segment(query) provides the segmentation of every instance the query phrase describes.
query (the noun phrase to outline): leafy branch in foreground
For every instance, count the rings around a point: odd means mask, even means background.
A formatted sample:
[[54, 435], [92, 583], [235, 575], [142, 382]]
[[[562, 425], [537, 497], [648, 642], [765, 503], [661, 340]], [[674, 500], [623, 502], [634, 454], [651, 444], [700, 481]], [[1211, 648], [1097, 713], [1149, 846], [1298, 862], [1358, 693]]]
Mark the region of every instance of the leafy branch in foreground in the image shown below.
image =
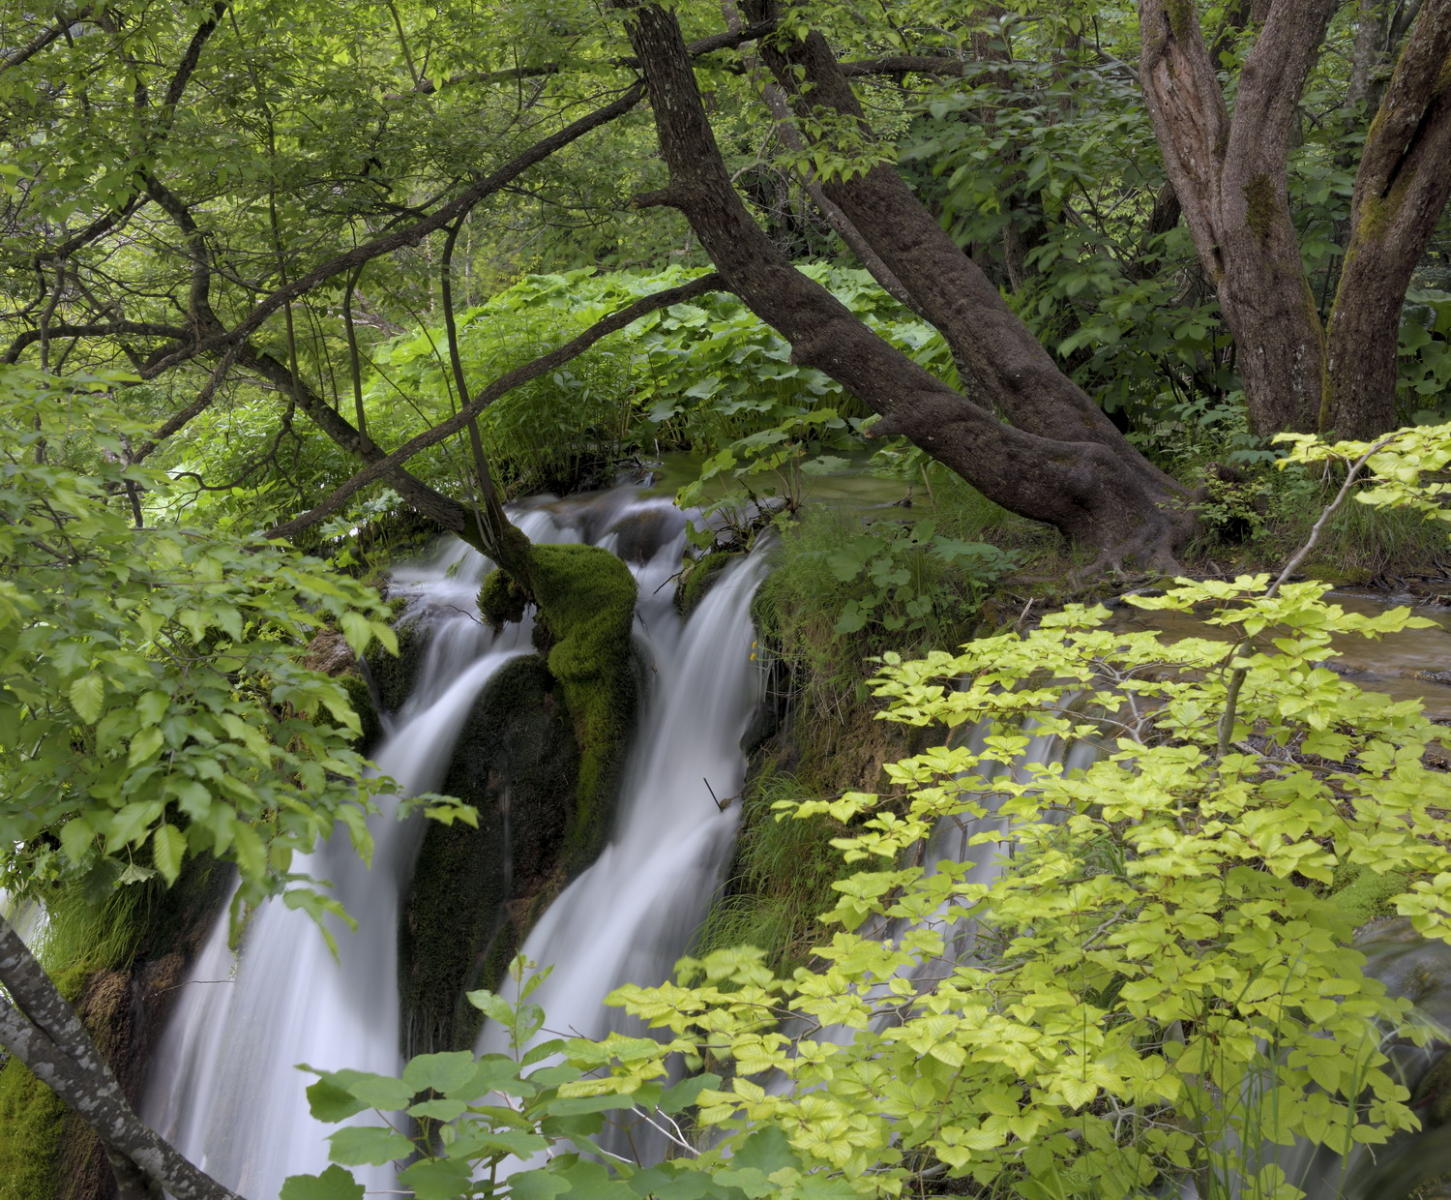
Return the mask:
[[[291, 870], [293, 856], [342, 827], [365, 858], [372, 848], [365, 820], [373, 794], [387, 784], [365, 778], [365, 762], [352, 746], [360, 725], [340, 684], [299, 665], [303, 635], [334, 622], [357, 652], [375, 640], [394, 646], [387, 610], [374, 591], [280, 546], [145, 524], [148, 507], [164, 509], [169, 478], [126, 463], [125, 447], [146, 429], [108, 410], [104, 399], [116, 379], [56, 380], [29, 368], [7, 366], [0, 377], [0, 879], [14, 894], [44, 896], [52, 883], [74, 884], [102, 892], [156, 877], [170, 885], [192, 857], [213, 856], [234, 862], [240, 871], [239, 907], [282, 890], [284, 902], [318, 916], [339, 906]], [[103, 1140], [126, 1198], [146, 1196], [148, 1179], [182, 1200], [212, 1200], [231, 1196], [143, 1125], [78, 1020], [8, 923], [0, 923], [0, 1043], [85, 1119]]]
[[[1115, 628], [1108, 608], [1073, 605], [1028, 632], [990, 637], [910, 662], [887, 654], [875, 684], [889, 720], [943, 731], [943, 743], [887, 767], [892, 793], [781, 803], [783, 820], [825, 813], [851, 829], [834, 844], [857, 870], [824, 920], [840, 927], [811, 965], [780, 976], [749, 946], [682, 961], [675, 983], [618, 989], [613, 999], [652, 1028], [656, 1037], [553, 1042], [518, 1059], [456, 1057], [442, 1108], [420, 1094], [431, 1059], [393, 1088], [345, 1072], [322, 1081], [346, 1094], [337, 1118], [369, 1104], [446, 1122], [433, 1145], [397, 1136], [373, 1149], [385, 1159], [422, 1151], [406, 1180], [420, 1197], [807, 1197], [978, 1194], [1036, 1200], [1145, 1198], [1188, 1176], [1204, 1196], [1291, 1200], [1303, 1194], [1275, 1155], [1296, 1140], [1344, 1154], [1418, 1124], [1385, 1050], [1392, 1033], [1428, 1040], [1410, 1007], [1367, 974], [1337, 889], [1353, 873], [1407, 881], [1388, 902], [1425, 936], [1451, 942], [1451, 778], [1427, 754], [1451, 738], [1414, 703], [1363, 690], [1326, 667], [1344, 637], [1375, 637], [1429, 624], [1402, 608], [1368, 616], [1345, 611], [1319, 582], [1276, 582], [1261, 574], [1231, 581], [1179, 582], [1161, 595], [1130, 598], [1139, 608], [1194, 614], [1205, 634], [1179, 638]], [[668, 1120], [681, 1157], [643, 1171], [567, 1121], [594, 1107]], [[1097, 747], [1091, 766], [1027, 760], [1030, 743], [1049, 735]], [[354, 1200], [339, 1166], [323, 1175], [288, 1200]], [[490, 1017], [537, 1030], [544, 1015], [478, 994]], [[923, 847], [942, 835], [959, 835], [969, 852], [923, 867]], [[1411, 435], [1380, 452], [1441, 462]], [[1219, 725], [1235, 678], [1239, 695], [1224, 743]], [[507, 1155], [546, 1155], [507, 1174]], [[689, 1138], [673, 1123], [689, 1095]], [[1396, 473], [1372, 459], [1383, 487]]]
[[[1273, 1156], [1297, 1138], [1343, 1153], [1417, 1124], [1385, 1052], [1386, 1031], [1415, 1025], [1407, 1006], [1366, 975], [1335, 887], [1356, 872], [1410, 881], [1389, 903], [1426, 936], [1451, 941], [1451, 851], [1444, 834], [1451, 782], [1425, 755], [1449, 736], [1412, 703], [1361, 690], [1326, 667], [1344, 636], [1373, 637], [1428, 623], [1401, 608], [1370, 617], [1344, 611], [1315, 581], [1269, 587], [1269, 575], [1177, 585], [1161, 596], [1130, 598], [1140, 608], [1195, 613], [1207, 636], [1177, 639], [1111, 628], [1108, 609], [1073, 606], [1026, 634], [1005, 634], [909, 663], [888, 654], [875, 684], [888, 720], [965, 732], [887, 769], [894, 793], [784, 804], [783, 816], [829, 815], [854, 827], [836, 846], [867, 869], [835, 885], [842, 897], [827, 919], [842, 926], [813, 968], [773, 977], [755, 950], [729, 950], [683, 964], [680, 982], [653, 989], [621, 988], [617, 1001], [675, 1039], [651, 1062], [619, 1062], [615, 1080], [580, 1085], [593, 1091], [652, 1077], [673, 1050], [735, 1067], [729, 1086], [701, 1095], [700, 1123], [722, 1129], [778, 1127], [808, 1164], [850, 1180], [861, 1194], [893, 1194], [940, 1174], [1023, 1199], [1145, 1196], [1166, 1176], [1195, 1175], [1203, 1194], [1285, 1198], [1301, 1195]], [[1449, 445], [1446, 430], [1413, 431], [1370, 455], [1378, 480], [1363, 494], [1444, 513], [1419, 473], [1442, 469]], [[1048, 734], [1100, 743], [1100, 758], [1084, 769], [1022, 761], [1031, 739]], [[924, 870], [917, 847], [956, 826], [990, 872], [948, 860]], [[1222, 746], [1219, 725], [1235, 680], [1240, 698]], [[1312, 449], [1299, 452], [1358, 459], [1367, 445]]]
[[[531, 1044], [544, 1025], [544, 1011], [527, 999], [549, 972], [523, 977], [531, 964], [519, 957], [510, 969], [521, 985], [517, 1003], [485, 990], [468, 993], [470, 1002], [507, 1030], [511, 1053], [476, 1056], [466, 1051], [425, 1054], [412, 1059], [397, 1078], [349, 1070], [325, 1073], [307, 1090], [313, 1115], [324, 1122], [341, 1122], [373, 1109], [384, 1125], [342, 1127], [330, 1139], [333, 1165], [319, 1175], [290, 1177], [280, 1200], [363, 1200], [364, 1191], [342, 1167], [410, 1161], [398, 1178], [417, 1200], [453, 1200], [458, 1197], [548, 1200], [567, 1193], [599, 1200], [734, 1200], [796, 1193], [779, 1190], [772, 1181], [783, 1171], [800, 1175], [799, 1161], [778, 1131], [765, 1129], [745, 1139], [729, 1162], [694, 1150], [677, 1121], [705, 1089], [720, 1084], [720, 1077], [702, 1073], [669, 1086], [656, 1080], [618, 1091], [571, 1095], [589, 1069], [587, 1044], [554, 1037]], [[645, 1168], [613, 1151], [604, 1135], [608, 1113], [631, 1114], [664, 1136], [684, 1156]], [[653, 1056], [659, 1046], [651, 1039], [634, 1039], [634, 1055]], [[825, 1188], [809, 1193], [824, 1200], [849, 1196], [848, 1190]]]

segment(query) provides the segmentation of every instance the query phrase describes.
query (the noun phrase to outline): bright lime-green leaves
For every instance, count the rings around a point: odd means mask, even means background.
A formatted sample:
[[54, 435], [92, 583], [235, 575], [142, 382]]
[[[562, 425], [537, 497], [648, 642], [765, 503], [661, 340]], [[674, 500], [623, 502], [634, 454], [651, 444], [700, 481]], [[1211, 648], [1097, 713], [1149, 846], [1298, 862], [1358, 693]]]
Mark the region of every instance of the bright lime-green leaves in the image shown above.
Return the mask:
[[[743, 950], [685, 963], [679, 983], [617, 993], [627, 1009], [737, 1070], [728, 1085], [702, 1096], [703, 1123], [779, 1127], [806, 1162], [850, 1180], [862, 1195], [896, 1194], [933, 1162], [1007, 1196], [1140, 1197], [1164, 1172], [1205, 1167], [1258, 1179], [1246, 1195], [1291, 1195], [1258, 1147], [1303, 1137], [1341, 1151], [1415, 1124], [1381, 1050], [1382, 1029], [1407, 1020], [1406, 1009], [1365, 976], [1331, 886], [1340, 865], [1404, 872], [1418, 881], [1392, 903], [1430, 936], [1451, 937], [1451, 858], [1440, 821], [1451, 806], [1451, 780], [1422, 763], [1423, 750], [1447, 736], [1414, 706], [1360, 689], [1326, 669], [1332, 635], [1376, 636], [1422, 622], [1402, 609], [1370, 617], [1344, 612], [1317, 583], [1291, 584], [1265, 599], [1267, 577], [1180, 584], [1138, 607], [1194, 613], [1230, 636], [1170, 639], [1108, 628], [1108, 610], [1072, 606], [1029, 633], [988, 638], [911, 663], [888, 656], [875, 683], [889, 719], [938, 729], [978, 728], [971, 744], [954, 740], [886, 768], [894, 793], [789, 804], [785, 817], [825, 812], [853, 826], [835, 845], [868, 869], [837, 884], [840, 900], [829, 918], [845, 928], [817, 952], [819, 967], [779, 979]], [[926, 875], [911, 851], [945, 819], [973, 819], [992, 806], [1012, 824], [1011, 840], [991, 828], [975, 837], [971, 857], [1002, 864], [986, 881], [951, 862]], [[1013, 777], [993, 773], [1046, 732], [1101, 742], [1102, 758], [1084, 770], [1044, 764]], [[1228, 752], [1219, 752], [1218, 727], [1233, 670], [1246, 668]], [[886, 942], [866, 931], [898, 917], [912, 922]], [[622, 1080], [650, 1078], [639, 1060], [617, 1068]], [[949, 952], [954, 933], [974, 947], [967, 959]], [[836, 1027], [846, 1035], [815, 1043], [816, 1027]], [[763, 1086], [775, 1072], [793, 1081], [793, 1088]]]

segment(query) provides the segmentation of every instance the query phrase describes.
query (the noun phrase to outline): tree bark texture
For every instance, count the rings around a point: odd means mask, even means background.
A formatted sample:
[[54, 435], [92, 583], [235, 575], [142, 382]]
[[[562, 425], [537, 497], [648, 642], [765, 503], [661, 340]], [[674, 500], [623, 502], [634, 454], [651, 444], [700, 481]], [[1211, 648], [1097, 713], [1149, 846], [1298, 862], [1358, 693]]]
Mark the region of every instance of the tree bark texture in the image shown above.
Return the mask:
[[[1253, 429], [1264, 434], [1285, 430], [1320, 430], [1365, 439], [1394, 428], [1397, 337], [1402, 305], [1411, 275], [1451, 195], [1451, 0], [1419, 0], [1393, 72], [1376, 108], [1357, 173], [1349, 238], [1330, 316], [1322, 325], [1302, 261], [1288, 205], [1286, 166], [1303, 87], [1337, 0], [1257, 0], [1255, 17], [1264, 22], [1243, 67], [1231, 118], [1191, 0], [1139, 0], [1143, 47], [1141, 80], [1159, 144], [1202, 264], [1214, 283], [1224, 318], [1239, 349], [1239, 366]], [[1369, 59], [1383, 16], [1378, 0], [1364, 0], [1360, 6], [1350, 100], [1374, 102], [1377, 90]], [[1387, 35], [1393, 46], [1401, 31], [1394, 27]]]
[[1286, 169], [1301, 93], [1338, 0], [1276, 0], [1262, 9], [1263, 23], [1241, 71], [1234, 115], [1230, 116], [1192, 0], [1139, 0], [1142, 40], [1141, 83], [1168, 173], [1202, 265], [1215, 286], [1223, 315], [1239, 349], [1239, 366], [1253, 429], [1264, 434], [1286, 430], [1313, 430], [1318, 426], [1326, 369], [1325, 334], [1302, 263], [1289, 205]]
[[[1098, 548], [1105, 563], [1132, 558], [1168, 565], [1191, 525], [1177, 486], [1138, 457], [1098, 409], [1059, 372], [1047, 354], [1007, 309], [994, 289], [945, 236], [886, 167], [846, 185], [826, 185], [828, 193], [953, 345], [979, 374], [973, 402], [948, 387], [869, 330], [826, 290], [798, 273], [755, 224], [731, 185], [698, 91], [675, 17], [653, 5], [616, 1], [628, 14], [628, 34], [644, 70], [670, 186], [638, 202], [674, 206], [683, 212], [729, 287], [791, 343], [795, 361], [824, 371], [883, 417], [878, 433], [900, 433], [1010, 510], [1053, 525], [1081, 544]], [[1016, 424], [1005, 424], [990, 410], [1000, 405]]]
[[1321, 424], [1348, 438], [1368, 439], [1394, 426], [1398, 326], [1404, 296], [1416, 265], [1451, 194], [1451, 0], [1424, 0], [1399, 56], [1368, 134], [1353, 193], [1350, 237], [1328, 326], [1329, 374]]
[[12, 927], [0, 916], [0, 983], [9, 993], [9, 1001], [0, 995], [0, 1043], [97, 1133], [109, 1152], [135, 1167], [135, 1173], [123, 1167], [119, 1181], [133, 1196], [138, 1187], [137, 1172], [178, 1200], [243, 1200], [240, 1196], [211, 1179], [144, 1124], [125, 1097], [122, 1087], [72, 1010]]

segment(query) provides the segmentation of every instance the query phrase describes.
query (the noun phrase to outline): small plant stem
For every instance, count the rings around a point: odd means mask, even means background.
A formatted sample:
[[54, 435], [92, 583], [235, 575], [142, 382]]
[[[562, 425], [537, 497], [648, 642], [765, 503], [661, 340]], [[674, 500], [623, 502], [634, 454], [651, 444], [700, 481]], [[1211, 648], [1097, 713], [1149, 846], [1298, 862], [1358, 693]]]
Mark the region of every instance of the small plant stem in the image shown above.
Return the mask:
[[[1329, 521], [1345, 500], [1371, 457], [1387, 447], [1400, 436], [1398, 432], [1386, 436], [1373, 444], [1351, 465], [1337, 494], [1316, 520], [1305, 542], [1291, 557], [1264, 594], [1265, 599], [1273, 598], [1313, 550]], [[1233, 670], [1227, 687], [1224, 710], [1218, 724], [1217, 754], [1221, 759], [1227, 754], [1232, 735], [1239, 697], [1248, 669], [1246, 665]], [[1225, 662], [1230, 664], [1250, 646], [1251, 639], [1245, 638], [1235, 644]]]

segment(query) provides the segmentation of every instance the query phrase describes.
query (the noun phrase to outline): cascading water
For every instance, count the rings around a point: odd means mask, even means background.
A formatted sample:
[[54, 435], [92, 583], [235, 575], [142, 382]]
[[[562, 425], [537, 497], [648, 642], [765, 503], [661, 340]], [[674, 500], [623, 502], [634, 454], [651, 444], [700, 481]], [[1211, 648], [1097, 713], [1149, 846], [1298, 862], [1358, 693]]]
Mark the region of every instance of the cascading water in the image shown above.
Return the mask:
[[[620, 490], [579, 501], [538, 503], [514, 518], [535, 542], [594, 542], [621, 555], [637, 578], [636, 644], [647, 670], [647, 699], [627, 770], [614, 837], [602, 855], [549, 909], [524, 952], [560, 968], [537, 998], [549, 1007], [552, 1027], [603, 1033], [608, 1020], [602, 996], [625, 979], [658, 983], [687, 946], [729, 857], [739, 812], [715, 801], [739, 793], [746, 765], [739, 746], [758, 695], [759, 675], [752, 661], [749, 598], [764, 569], [760, 556], [727, 570], [687, 624], [674, 611], [671, 581], [684, 549], [684, 517], [672, 504]], [[396, 935], [400, 898], [416, 849], [418, 824], [400, 824], [385, 810], [370, 821], [376, 845], [373, 869], [364, 868], [346, 843], [325, 844], [295, 868], [335, 882], [337, 898], [358, 923], [356, 931], [338, 929], [339, 957], [334, 960], [310, 919], [272, 900], [249, 923], [239, 957], [228, 950], [226, 915], [219, 918], [187, 981], [154, 1060], [144, 1114], [184, 1154], [224, 1183], [257, 1200], [276, 1195], [286, 1176], [325, 1168], [329, 1128], [310, 1119], [299, 1064], [392, 1073], [399, 1069]], [[403, 620], [417, 622], [427, 638], [416, 681], [373, 758], [409, 795], [435, 789], [443, 779], [459, 729], [494, 671], [530, 646], [528, 625], [512, 626], [493, 638], [476, 618], [476, 596], [488, 563], [474, 551], [451, 541], [431, 561], [394, 571], [390, 590], [409, 599]], [[365, 1188], [392, 1188], [391, 1167], [356, 1171]]]
[[[974, 782], [981, 783], [982, 816], [943, 816], [927, 838], [918, 843], [916, 864], [929, 876], [945, 862], [972, 863], [962, 877], [962, 883], [990, 886], [1005, 870], [1013, 852], [1012, 819], [999, 811], [1003, 794], [992, 791], [992, 780], [1010, 776], [1016, 783], [1027, 783], [1035, 769], [1059, 764], [1065, 772], [1087, 768], [1101, 755], [1100, 746], [1093, 740], [1068, 741], [1056, 734], [1041, 732], [1033, 736], [1013, 763], [985, 762], [976, 770]], [[957, 965], [969, 961], [976, 950], [977, 921], [949, 916], [946, 903], [930, 916], [916, 920], [875, 917], [861, 928], [861, 936], [889, 943], [898, 942], [913, 929], [934, 929], [944, 935], [946, 953], [943, 958], [924, 958], [899, 974], [908, 980], [918, 995], [929, 992]], [[880, 1030], [893, 1022], [901, 1001], [885, 980], [872, 985], [864, 999], [889, 1006], [875, 1017], [872, 1028]], [[825, 1026], [810, 1034], [811, 1040], [844, 1044], [857, 1034], [850, 1026]], [[987, 721], [957, 735], [974, 752], [982, 751], [987, 737], [997, 730]], [[784, 1075], [771, 1084], [778, 1090], [790, 1086]], [[994, 840], [976, 841], [986, 835]]]
[[[522, 952], [530, 961], [553, 970], [530, 998], [546, 1012], [545, 1033], [597, 1037], [628, 1027], [624, 1014], [603, 1004], [605, 995], [624, 982], [655, 985], [667, 978], [677, 958], [687, 950], [727, 866], [740, 814], [734, 800], [743, 783], [746, 763], [740, 744], [759, 698], [761, 677], [753, 659], [749, 601], [765, 570], [760, 552], [728, 569], [684, 625], [666, 598], [653, 598], [652, 578], [678, 559], [679, 549], [641, 572], [640, 645], [651, 674], [639, 732], [627, 769], [613, 835], [595, 862], [555, 900], [529, 935]], [[507, 1051], [507, 1032], [490, 1023], [481, 1033], [479, 1052]], [[633, 1152], [647, 1159], [653, 1152], [636, 1133]]]
[[[295, 870], [334, 882], [336, 898], [357, 922], [356, 931], [334, 925], [339, 952], [335, 959], [311, 919], [275, 900], [261, 907], [246, 929], [240, 958], [228, 949], [228, 917], [220, 916], [189, 977], [154, 1059], [144, 1113], [152, 1126], [199, 1166], [246, 1196], [271, 1198], [290, 1174], [320, 1171], [327, 1165], [326, 1128], [310, 1118], [298, 1064], [396, 1073], [399, 1068], [396, 944], [399, 898], [415, 850], [418, 824], [395, 821], [396, 800], [384, 802], [369, 823], [376, 844], [372, 869], [362, 864], [347, 841], [339, 838], [298, 859]], [[420, 623], [429, 642], [414, 688], [374, 757], [381, 773], [396, 779], [405, 795], [428, 792], [441, 783], [458, 733], [481, 689], [503, 663], [528, 649], [527, 629], [516, 626], [493, 638], [475, 616], [474, 600], [486, 563], [460, 546], [447, 548], [431, 562], [395, 573], [393, 591], [409, 598], [404, 620]], [[524, 531], [539, 540], [570, 540], [542, 509], [519, 518]], [[374, 1167], [362, 1181], [369, 1187], [388, 1187], [391, 1172]]]

